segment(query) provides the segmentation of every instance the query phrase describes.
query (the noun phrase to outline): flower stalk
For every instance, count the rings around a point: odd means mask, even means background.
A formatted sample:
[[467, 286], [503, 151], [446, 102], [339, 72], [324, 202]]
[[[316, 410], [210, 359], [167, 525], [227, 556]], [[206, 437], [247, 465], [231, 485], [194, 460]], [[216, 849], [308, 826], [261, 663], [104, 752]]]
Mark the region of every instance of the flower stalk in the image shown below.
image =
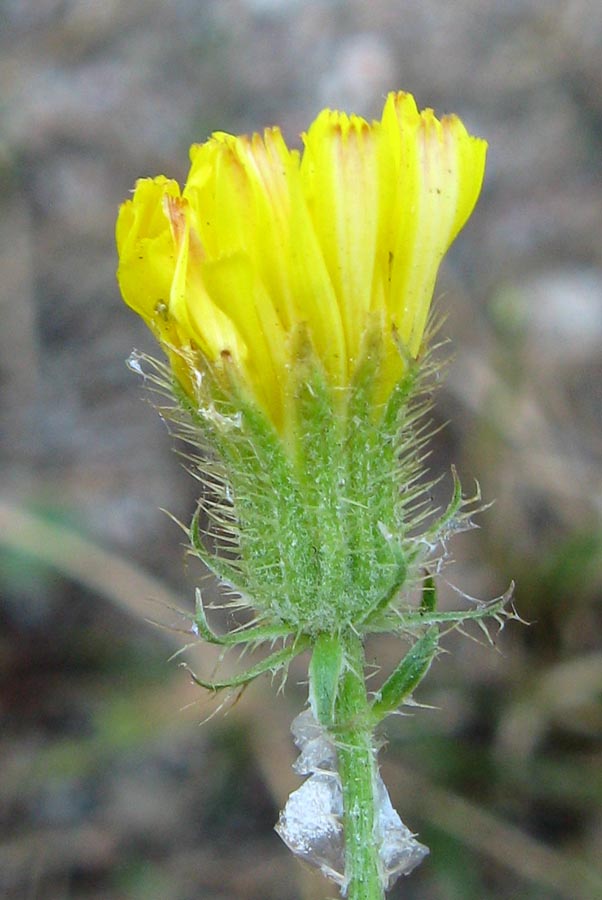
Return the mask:
[[383, 900], [384, 889], [380, 872], [379, 844], [377, 829], [376, 762], [373, 731], [369, 714], [369, 705], [364, 677], [364, 651], [361, 640], [349, 632], [343, 639], [345, 649], [346, 671], [341, 681], [333, 730], [337, 737], [337, 754], [343, 797], [343, 821], [345, 840], [345, 876], [347, 884], [347, 896], [352, 900]]

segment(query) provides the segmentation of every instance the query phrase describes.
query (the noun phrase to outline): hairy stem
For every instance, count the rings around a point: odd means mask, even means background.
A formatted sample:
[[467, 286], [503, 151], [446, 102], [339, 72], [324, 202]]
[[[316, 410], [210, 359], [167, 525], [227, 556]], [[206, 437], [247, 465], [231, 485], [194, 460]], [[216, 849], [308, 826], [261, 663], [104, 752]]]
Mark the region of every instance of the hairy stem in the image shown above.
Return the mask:
[[379, 846], [375, 789], [377, 769], [364, 675], [364, 652], [361, 639], [353, 633], [341, 638], [344, 642], [345, 670], [341, 680], [336, 704], [334, 729], [337, 742], [338, 764], [343, 793], [345, 849], [345, 873], [347, 881], [347, 897], [351, 900], [383, 900], [384, 893], [379, 872]]

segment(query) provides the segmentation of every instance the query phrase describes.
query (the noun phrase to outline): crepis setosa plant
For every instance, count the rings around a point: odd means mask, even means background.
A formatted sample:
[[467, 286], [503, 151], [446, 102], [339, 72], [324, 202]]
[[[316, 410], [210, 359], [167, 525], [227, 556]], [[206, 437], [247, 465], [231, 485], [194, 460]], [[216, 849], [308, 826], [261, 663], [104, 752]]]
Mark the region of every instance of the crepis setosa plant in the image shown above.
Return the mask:
[[[420, 112], [410, 94], [390, 93], [379, 122], [324, 109], [303, 136], [303, 152], [288, 147], [277, 127], [251, 137], [218, 133], [191, 149], [191, 169], [184, 189], [164, 176], [138, 181], [132, 198], [122, 205], [117, 223], [118, 279], [125, 302], [146, 321], [165, 353], [166, 363], [146, 359], [146, 378], [172, 401], [161, 408], [189, 446], [189, 460], [204, 489], [188, 533], [191, 551], [218, 577], [232, 605], [253, 610], [249, 623], [218, 635], [209, 624], [199, 591], [192, 630], [201, 640], [227, 648], [269, 647], [258, 663], [230, 680], [211, 682], [194, 673], [194, 681], [210, 691], [239, 689], [263, 673], [285, 672], [292, 659], [309, 650], [309, 704], [292, 725], [300, 755], [296, 771], [309, 777], [284, 808], [276, 829], [293, 851], [321, 868], [351, 900], [380, 899], [400, 874], [408, 874], [427, 852], [394, 812], [377, 769], [375, 727], [410, 699], [438, 653], [441, 631], [490, 617], [503, 624], [508, 596], [456, 612], [437, 610], [436, 578], [450, 534], [469, 527], [480, 497], [465, 498], [454, 471], [452, 498], [444, 513], [432, 510], [432, 481], [425, 472], [432, 384], [439, 367], [432, 349], [430, 307], [440, 260], [472, 212], [483, 180], [487, 144], [469, 134], [456, 115], [438, 120], [431, 109]], [[364, 641], [375, 632], [402, 636], [411, 647], [374, 693], [366, 687]]]

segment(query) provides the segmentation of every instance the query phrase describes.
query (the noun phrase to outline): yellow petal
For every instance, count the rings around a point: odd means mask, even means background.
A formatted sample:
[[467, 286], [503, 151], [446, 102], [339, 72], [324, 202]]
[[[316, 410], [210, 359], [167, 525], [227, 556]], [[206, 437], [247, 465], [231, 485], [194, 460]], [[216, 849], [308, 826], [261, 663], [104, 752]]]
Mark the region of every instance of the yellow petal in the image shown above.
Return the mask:
[[296, 334], [308, 337], [333, 388], [348, 385], [360, 358], [380, 329], [382, 358], [374, 395], [384, 402], [411, 358], [420, 354], [437, 271], [442, 257], [473, 209], [483, 178], [486, 144], [470, 135], [454, 115], [438, 120], [430, 109], [419, 112], [411, 95], [399, 93], [388, 96], [381, 121], [370, 124], [361, 118], [325, 109], [304, 135], [304, 154], [288, 149], [277, 127], [247, 138], [216, 133], [205, 143], [191, 148], [191, 170], [182, 196], [176, 183], [163, 177], [138, 182], [133, 199], [122, 207], [117, 226], [120, 285], [126, 302], [144, 318], [166, 349], [178, 378], [192, 389], [199, 350], [208, 364], [219, 370], [226, 358], [232, 360], [252, 394], [282, 432], [286, 431], [289, 374], [296, 361]]
[[241, 366], [247, 357], [247, 348], [238, 331], [233, 319], [217, 307], [207, 290], [203, 277], [204, 252], [191, 225], [190, 206], [186, 199], [167, 196], [165, 200], [165, 210], [170, 224], [177, 255], [169, 299], [169, 314], [202, 352], [209, 361], [218, 361], [223, 354], [227, 354]]
[[307, 326], [307, 331], [323, 365], [335, 385], [346, 384], [349, 375], [348, 354], [341, 308], [326, 262], [324, 254], [307, 205], [300, 174], [298, 171], [291, 179], [291, 234], [289, 263], [290, 269], [289, 274], [296, 306], [296, 321]]
[[455, 116], [445, 117], [439, 122], [429, 108], [419, 114], [412, 96], [405, 94], [395, 94], [388, 97], [382, 120], [384, 139], [391, 152], [389, 158], [384, 157], [387, 175], [392, 172], [395, 201], [391, 212], [390, 253], [390, 311], [399, 334], [413, 357], [420, 351], [438, 268], [444, 254], [472, 211], [480, 190], [484, 172], [486, 145], [484, 141], [469, 136], [461, 122]]
[[230, 180], [230, 169], [239, 169], [241, 174], [239, 189], [244, 196], [245, 208], [249, 214], [240, 221], [241, 236], [240, 244], [251, 261], [270, 298], [279, 321], [286, 329], [290, 329], [295, 320], [295, 306], [288, 269], [288, 251], [290, 235], [290, 202], [288, 184], [290, 170], [298, 165], [296, 157], [288, 150], [278, 129], [268, 129], [263, 137], [257, 134], [250, 138], [244, 137], [229, 140], [224, 158], [223, 174], [225, 180]]
[[[256, 207], [255, 229], [250, 242], [250, 254], [284, 330], [290, 334], [301, 322], [305, 326], [324, 366], [336, 383], [341, 383], [346, 369], [344, 338], [339, 308], [307, 207], [300, 168], [299, 152], [287, 149], [279, 129], [271, 128], [265, 130], [263, 138], [255, 134], [251, 140], [241, 139], [239, 149], [253, 182]], [[282, 334], [276, 334], [272, 338], [282, 341]]]
[[118, 280], [124, 300], [144, 319], [164, 348], [175, 376], [185, 390], [193, 395], [193, 384], [188, 357], [190, 353], [190, 335], [186, 329], [182, 329], [168, 311], [176, 265], [177, 250], [169, 220], [165, 210], [166, 197], [176, 201], [181, 194], [177, 182], [161, 177], [153, 179], [142, 179], [137, 182], [133, 197], [124, 203], [120, 209], [116, 228], [116, 237], [119, 256]]
[[317, 118], [304, 137], [305, 148], [301, 168], [304, 189], [311, 218], [337, 299], [345, 334], [347, 353], [351, 369], [357, 359], [367, 314], [371, 308], [379, 217], [378, 127], [372, 126], [359, 117], [325, 110]]
[[168, 303], [175, 266], [175, 249], [169, 222], [162, 207], [164, 196], [179, 197], [180, 189], [176, 182], [161, 176], [154, 179], [142, 179], [137, 182], [133, 197], [121, 206], [116, 227], [116, 236], [119, 259], [117, 277], [124, 300], [133, 309], [155, 330]]
[[[288, 329], [293, 319], [291, 288], [286, 266], [289, 212], [286, 170], [289, 154], [279, 133], [274, 129], [267, 144], [258, 136], [237, 138], [217, 133], [206, 145], [192, 148], [192, 169], [183, 195], [189, 199], [194, 223], [208, 264], [215, 261], [246, 258], [255, 278], [262, 282], [264, 289], [261, 293], [262, 301], [270, 306], [263, 318], [269, 327], [271, 322], [280, 334], [283, 322]], [[222, 294], [222, 307], [227, 312], [224, 299]]]
[[184, 192], [194, 213], [196, 229], [208, 259], [216, 258], [244, 249], [253, 226], [252, 209], [252, 196], [244, 169], [235, 151], [237, 138], [217, 132], [205, 144], [192, 146], [191, 155], [192, 165]]
[[272, 128], [250, 138], [217, 134], [205, 145], [193, 148], [191, 172], [184, 193], [193, 208], [203, 212], [197, 216], [198, 230], [208, 261], [245, 255], [254, 269], [256, 281], [253, 296], [260, 299], [262, 327], [269, 329], [266, 339], [269, 347], [281, 346], [283, 332], [289, 333], [300, 322], [306, 323], [320, 357], [336, 383], [341, 383], [346, 373], [346, 356], [339, 307], [306, 206], [299, 173], [299, 153], [287, 149], [279, 129]]
[[235, 323], [237, 332], [244, 343], [244, 358], [239, 350], [237, 358], [245, 379], [252, 385], [253, 392], [264, 407], [272, 410], [274, 420], [279, 423], [282, 417], [282, 401], [287, 360], [286, 353], [286, 335], [274, 311], [270, 300], [248, 257], [241, 253], [204, 264], [202, 276], [206, 289], [216, 307]]

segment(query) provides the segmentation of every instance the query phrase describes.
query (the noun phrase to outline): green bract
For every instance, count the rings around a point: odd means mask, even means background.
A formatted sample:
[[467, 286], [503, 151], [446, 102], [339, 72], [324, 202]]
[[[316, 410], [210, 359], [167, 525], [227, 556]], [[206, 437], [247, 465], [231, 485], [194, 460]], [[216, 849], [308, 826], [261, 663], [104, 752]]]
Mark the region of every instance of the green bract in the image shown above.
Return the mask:
[[[425, 437], [415, 423], [429, 403], [420, 387], [419, 370], [412, 364], [386, 403], [375, 404], [374, 397], [379, 381], [379, 347], [375, 340], [351, 387], [336, 392], [329, 386], [307, 344], [300, 338], [291, 403], [291, 439], [286, 445], [269, 422], [236, 385], [236, 410], [211, 398], [211, 406], [190, 412], [211, 453], [195, 461], [208, 488], [191, 529], [191, 546], [218, 577], [228, 583], [265, 621], [289, 627], [292, 633], [317, 634], [352, 627], [366, 631], [389, 609], [400, 606], [400, 592], [410, 578], [415, 580], [427, 546], [415, 534], [429, 486], [418, 483], [422, 472], [420, 456]], [[462, 504], [459, 497], [454, 504], [454, 515]]]
[[[385, 403], [375, 400], [384, 361], [376, 330], [369, 340], [352, 385], [335, 391], [328, 384], [302, 330], [296, 336], [297, 353], [290, 399], [289, 441], [285, 444], [268, 419], [246, 394], [232, 371], [227, 397], [206, 377], [199, 382], [196, 407], [160, 363], [153, 363], [155, 387], [177, 402], [161, 411], [193, 451], [185, 453], [192, 470], [205, 489], [188, 533], [191, 553], [204, 561], [230, 595], [229, 605], [253, 610], [252, 624], [221, 636], [212, 632], [199, 591], [194, 626], [202, 639], [228, 647], [283, 641], [284, 647], [232, 681], [210, 682], [195, 676], [199, 684], [216, 689], [239, 686], [263, 673], [285, 667], [294, 656], [311, 646], [314, 654], [310, 668], [311, 698], [317, 719], [325, 725], [332, 714], [345, 663], [340, 636], [350, 630], [359, 637], [374, 632], [395, 632], [419, 643], [379, 692], [372, 713], [375, 720], [394, 710], [414, 690], [436, 654], [438, 628], [500, 612], [505, 601], [460, 612], [437, 612], [434, 580], [425, 572], [441, 563], [442, 543], [453, 532], [472, 526], [470, 518], [481, 497], [464, 499], [456, 473], [450, 504], [442, 515], [432, 509], [431, 481], [423, 466], [424, 446], [432, 430], [427, 417], [431, 402], [430, 385], [438, 365], [427, 359], [408, 364], [407, 371]], [[422, 602], [413, 601], [412, 589], [424, 579]]]

